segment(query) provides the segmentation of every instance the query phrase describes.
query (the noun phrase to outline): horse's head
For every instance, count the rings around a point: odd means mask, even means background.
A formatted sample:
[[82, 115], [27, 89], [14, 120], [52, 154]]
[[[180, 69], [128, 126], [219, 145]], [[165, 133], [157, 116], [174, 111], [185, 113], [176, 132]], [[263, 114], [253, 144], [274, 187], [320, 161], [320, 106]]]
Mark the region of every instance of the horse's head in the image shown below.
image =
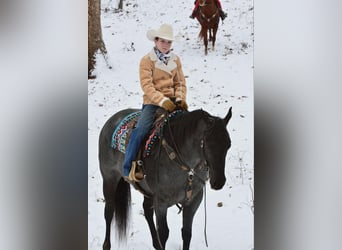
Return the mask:
[[211, 187], [216, 190], [221, 189], [225, 183], [225, 161], [227, 152], [231, 145], [231, 141], [227, 129], [227, 125], [232, 115], [232, 109], [230, 108], [225, 118], [221, 119], [221, 118], [212, 116], [204, 110], [197, 110], [183, 113], [171, 120], [163, 135], [166, 141], [173, 142], [174, 145], [177, 145], [178, 151], [181, 152], [182, 157], [180, 157], [184, 164], [190, 167], [194, 167], [195, 171], [203, 169], [204, 166], [207, 166], [209, 170], [209, 176]]
[[205, 118], [206, 128], [204, 135], [204, 152], [207, 162], [209, 166], [209, 175], [211, 188], [217, 190], [222, 188], [225, 183], [226, 179], [225, 174], [225, 160], [227, 152], [231, 145], [230, 137], [226, 127], [232, 115], [232, 108], [230, 108], [225, 118], [221, 119], [222, 118], [214, 117], [209, 115]]
[[201, 6], [202, 7], [207, 5], [207, 0], [199, 0], [199, 6]]

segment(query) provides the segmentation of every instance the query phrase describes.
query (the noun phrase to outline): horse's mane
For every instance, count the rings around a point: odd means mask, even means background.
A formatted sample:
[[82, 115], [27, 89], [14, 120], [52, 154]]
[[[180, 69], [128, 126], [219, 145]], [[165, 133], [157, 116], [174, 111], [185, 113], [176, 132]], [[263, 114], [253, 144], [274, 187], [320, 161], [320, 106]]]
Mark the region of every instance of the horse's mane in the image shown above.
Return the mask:
[[196, 132], [195, 129], [199, 121], [204, 119], [210, 115], [205, 111], [201, 109], [200, 109], [189, 112], [184, 112], [180, 114], [173, 118], [170, 122], [169, 131], [163, 135], [169, 137], [169, 133], [172, 133], [173, 138], [178, 138], [178, 142], [180, 143], [190, 136], [191, 136]]

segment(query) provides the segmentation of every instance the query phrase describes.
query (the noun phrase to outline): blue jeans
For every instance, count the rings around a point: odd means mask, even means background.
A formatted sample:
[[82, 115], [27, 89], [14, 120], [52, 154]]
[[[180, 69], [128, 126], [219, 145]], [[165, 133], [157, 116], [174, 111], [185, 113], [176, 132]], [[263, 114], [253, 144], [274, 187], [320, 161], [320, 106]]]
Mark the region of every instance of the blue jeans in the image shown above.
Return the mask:
[[126, 149], [125, 158], [123, 166], [123, 170], [124, 176], [128, 176], [132, 165], [132, 161], [136, 158], [138, 151], [143, 141], [149, 133], [151, 129], [154, 119], [154, 117], [156, 110], [160, 107], [155, 105], [149, 104], [147, 104], [142, 106], [142, 112], [138, 120], [136, 128], [134, 129], [133, 130], [130, 136], [129, 142]]

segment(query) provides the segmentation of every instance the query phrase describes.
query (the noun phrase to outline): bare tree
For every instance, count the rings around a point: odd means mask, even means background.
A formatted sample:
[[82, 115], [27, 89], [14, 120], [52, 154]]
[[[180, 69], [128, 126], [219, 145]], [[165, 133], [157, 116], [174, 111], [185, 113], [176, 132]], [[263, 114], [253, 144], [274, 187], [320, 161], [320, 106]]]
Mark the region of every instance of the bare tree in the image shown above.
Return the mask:
[[105, 44], [102, 37], [101, 20], [101, 0], [88, 0], [88, 79], [97, 77], [92, 75], [92, 71], [93, 71], [95, 66], [96, 60], [95, 56], [98, 51], [106, 58], [107, 51], [106, 50]]

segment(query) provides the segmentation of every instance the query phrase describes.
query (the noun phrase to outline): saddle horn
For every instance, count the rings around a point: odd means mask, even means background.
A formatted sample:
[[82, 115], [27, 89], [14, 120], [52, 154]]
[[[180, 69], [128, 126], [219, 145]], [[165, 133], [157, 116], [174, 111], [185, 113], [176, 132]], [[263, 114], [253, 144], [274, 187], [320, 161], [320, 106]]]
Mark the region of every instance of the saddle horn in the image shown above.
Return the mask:
[[232, 116], [232, 107], [230, 107], [228, 112], [224, 119], [223, 119], [226, 125], [227, 125]]

